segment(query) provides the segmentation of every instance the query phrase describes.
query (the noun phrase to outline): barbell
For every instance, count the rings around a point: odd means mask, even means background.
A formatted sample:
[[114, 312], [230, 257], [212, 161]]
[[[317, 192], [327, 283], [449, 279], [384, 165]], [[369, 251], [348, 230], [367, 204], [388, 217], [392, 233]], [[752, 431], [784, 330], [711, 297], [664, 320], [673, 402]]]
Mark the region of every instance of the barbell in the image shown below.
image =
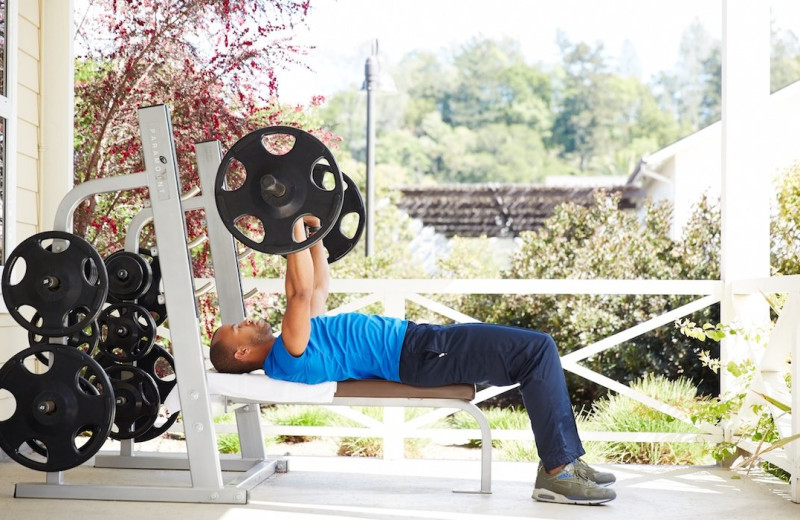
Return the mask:
[[[318, 138], [298, 128], [286, 126], [272, 126], [253, 131], [240, 139], [230, 148], [221, 161], [215, 180], [215, 201], [221, 220], [235, 238], [251, 249], [270, 254], [284, 255], [297, 252], [312, 246], [321, 240], [328, 252], [328, 263], [334, 262], [351, 251], [360, 238], [365, 222], [364, 203], [356, 184], [340, 170], [332, 153]], [[308, 214], [320, 218], [320, 229], [302, 241], [295, 240], [293, 231], [297, 221]], [[355, 233], [346, 233], [343, 227], [344, 217], [353, 213], [358, 217]]]

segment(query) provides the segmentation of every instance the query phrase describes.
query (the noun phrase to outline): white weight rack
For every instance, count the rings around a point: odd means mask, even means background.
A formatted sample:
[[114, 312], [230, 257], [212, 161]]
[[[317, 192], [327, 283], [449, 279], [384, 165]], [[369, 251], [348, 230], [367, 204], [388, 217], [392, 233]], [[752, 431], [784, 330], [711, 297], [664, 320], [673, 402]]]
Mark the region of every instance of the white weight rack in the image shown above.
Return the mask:
[[[236, 415], [242, 450], [242, 459], [220, 459], [207, 387], [204, 348], [200, 335], [193, 277], [189, 256], [184, 211], [214, 207], [214, 179], [222, 157], [220, 145], [217, 141], [197, 144], [197, 159], [202, 188], [201, 194], [182, 201], [172, 127], [167, 105], [156, 105], [139, 109], [138, 113], [145, 168], [142, 172], [94, 180], [78, 185], [62, 200], [57, 211], [54, 229], [71, 232], [73, 213], [82, 201], [96, 194], [146, 187], [149, 191], [149, 205], [131, 224], [129, 234], [137, 237], [145, 222], [152, 219], [155, 231], [165, 296], [186, 440], [187, 453], [181, 456], [140, 455], [133, 451], [133, 440], [123, 441], [119, 456], [100, 454], [95, 457], [95, 466], [121, 468], [180, 469], [189, 470], [189, 486], [85, 484], [66, 483], [65, 472], [46, 473], [45, 483], [17, 483], [15, 497], [241, 504], [248, 502], [248, 491], [273, 473], [278, 461], [267, 461], [257, 405], [238, 407]], [[239, 321], [245, 317], [238, 266], [232, 235], [227, 232], [216, 211], [207, 211], [208, 235], [215, 267], [216, 283], [223, 321]], [[223, 481], [222, 470], [240, 472], [238, 477], [228, 482]], [[138, 245], [126, 244], [126, 249], [138, 250]]]

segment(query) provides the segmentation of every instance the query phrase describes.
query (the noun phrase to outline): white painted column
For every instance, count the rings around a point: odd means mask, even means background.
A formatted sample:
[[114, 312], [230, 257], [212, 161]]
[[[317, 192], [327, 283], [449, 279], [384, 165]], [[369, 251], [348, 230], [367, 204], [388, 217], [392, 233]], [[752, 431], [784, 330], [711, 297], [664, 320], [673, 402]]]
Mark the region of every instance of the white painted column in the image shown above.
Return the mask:
[[39, 225], [41, 230], [53, 229], [55, 213], [60, 201], [73, 186], [74, 86], [73, 21], [74, 0], [44, 0], [41, 5], [40, 43], [41, 47], [40, 135], [40, 206]]
[[[767, 2], [724, 0], [723, 7], [722, 99], [722, 180], [721, 203], [722, 225], [721, 276], [726, 285], [726, 294], [722, 301], [721, 318], [723, 323], [734, 324], [750, 329], [767, 326], [769, 320], [768, 305], [760, 294], [742, 295], [732, 294], [730, 281], [768, 276], [770, 270], [769, 207], [773, 170], [769, 152], [769, 106], [770, 8]], [[749, 345], [735, 338], [727, 338], [722, 345], [721, 359], [723, 368], [729, 361], [746, 358]], [[732, 390], [733, 377], [722, 371], [722, 391]]]
[[[404, 451], [405, 439], [400, 431], [404, 428], [405, 418], [405, 408], [401, 407], [384, 407], [384, 413], [383, 420], [385, 428], [383, 439], [383, 458], [386, 460], [402, 460], [404, 457]], [[385, 315], [398, 318], [405, 318], [405, 295], [401, 293], [396, 293], [386, 292], [383, 299]]]

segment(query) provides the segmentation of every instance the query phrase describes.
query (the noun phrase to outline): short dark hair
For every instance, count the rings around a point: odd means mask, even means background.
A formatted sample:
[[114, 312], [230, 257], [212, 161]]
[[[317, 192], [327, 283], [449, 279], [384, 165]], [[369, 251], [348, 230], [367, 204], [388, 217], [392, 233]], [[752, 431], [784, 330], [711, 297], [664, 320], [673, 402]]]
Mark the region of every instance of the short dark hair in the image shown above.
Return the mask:
[[225, 341], [218, 337], [217, 332], [221, 329], [217, 328], [212, 335], [210, 343], [209, 359], [216, 370], [223, 373], [244, 373], [249, 371], [234, 357], [236, 349], [236, 345]]

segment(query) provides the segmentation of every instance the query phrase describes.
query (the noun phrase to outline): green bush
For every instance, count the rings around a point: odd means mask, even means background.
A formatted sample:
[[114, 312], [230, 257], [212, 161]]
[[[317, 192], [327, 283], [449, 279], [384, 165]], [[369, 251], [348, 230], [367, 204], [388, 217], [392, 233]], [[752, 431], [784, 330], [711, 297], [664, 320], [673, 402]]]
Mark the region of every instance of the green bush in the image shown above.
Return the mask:
[[[592, 430], [618, 432], [701, 433], [698, 428], [653, 409], [648, 406], [621, 394], [613, 394], [597, 401], [585, 427]], [[698, 464], [709, 458], [709, 447], [701, 443], [649, 442], [609, 442], [602, 444], [603, 457], [610, 462], [645, 464]], [[704, 399], [697, 396], [697, 388], [684, 378], [671, 381], [662, 376], [648, 375], [630, 384], [631, 388], [686, 412], [688, 416], [693, 409], [701, 405]]]

